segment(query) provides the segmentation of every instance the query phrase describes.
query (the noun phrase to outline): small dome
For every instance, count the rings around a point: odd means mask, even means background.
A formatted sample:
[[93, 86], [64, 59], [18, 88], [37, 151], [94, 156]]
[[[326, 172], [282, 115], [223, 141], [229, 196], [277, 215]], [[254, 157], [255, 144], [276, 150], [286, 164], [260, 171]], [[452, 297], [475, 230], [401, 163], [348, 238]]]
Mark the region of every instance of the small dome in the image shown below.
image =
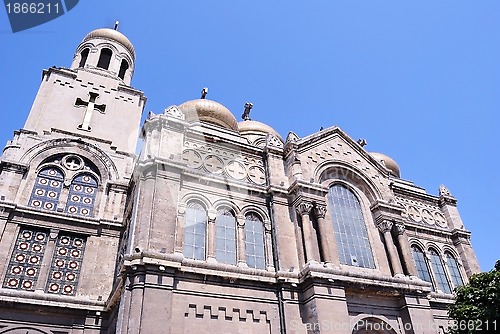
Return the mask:
[[187, 122], [200, 121], [217, 125], [238, 132], [238, 124], [236, 119], [232, 113], [226, 107], [219, 103], [208, 99], [197, 99], [182, 103], [178, 107], [185, 115]]
[[262, 134], [265, 136], [269, 133], [273, 134], [275, 136], [283, 142], [283, 140], [279, 134], [278, 132], [268, 125], [257, 121], [251, 120], [246, 120], [238, 123], [238, 127], [240, 134], [244, 136], [246, 134]]
[[117, 30], [106, 28], [100, 28], [102, 29], [97, 29], [88, 33], [83, 40], [82, 43], [95, 38], [102, 38], [111, 40], [119, 43], [123, 45], [131, 54], [133, 59], [135, 60], [135, 50], [132, 44], [128, 38]]
[[382, 163], [390, 172], [390, 174], [394, 176], [399, 178], [400, 176], [400, 169], [398, 165], [395, 160], [386, 155], [381, 153], [372, 152], [368, 153], [376, 160], [379, 162], [383, 162]]

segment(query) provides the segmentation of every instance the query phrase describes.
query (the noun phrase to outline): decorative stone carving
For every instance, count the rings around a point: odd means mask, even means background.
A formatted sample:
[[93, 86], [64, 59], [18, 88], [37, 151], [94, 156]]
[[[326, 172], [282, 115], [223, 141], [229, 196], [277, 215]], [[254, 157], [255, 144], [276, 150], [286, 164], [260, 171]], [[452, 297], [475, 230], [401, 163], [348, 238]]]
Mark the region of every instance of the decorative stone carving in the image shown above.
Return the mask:
[[310, 214], [311, 211], [313, 207], [313, 204], [309, 202], [306, 201], [302, 201], [297, 205], [295, 207], [296, 210], [299, 215]]
[[315, 216], [317, 219], [321, 218], [325, 218], [326, 213], [327, 209], [327, 206], [323, 204], [315, 204], [314, 208], [314, 212]]
[[393, 225], [395, 233], [398, 235], [403, 235], [405, 232], [405, 228], [404, 224], [400, 223], [396, 223]]
[[233, 160], [228, 163], [227, 164], [225, 168], [227, 174], [235, 179], [236, 179], [240, 180], [245, 178], [247, 174], [247, 172], [245, 167], [242, 163]]
[[448, 227], [446, 218], [439, 208], [439, 207], [430, 203], [421, 202], [411, 199], [400, 197], [396, 197], [397, 202], [405, 208], [405, 212], [402, 217], [406, 217], [411, 221], [418, 223], [425, 223], [429, 225], [436, 225], [440, 227], [444, 228]]
[[377, 227], [381, 233], [391, 232], [390, 231], [392, 228], [393, 224], [394, 223], [388, 220], [383, 220], [377, 224]]
[[266, 142], [266, 146], [270, 147], [281, 148], [281, 150], [284, 146], [282, 141], [272, 134], [270, 133], [268, 134], [267, 135]]
[[293, 142], [299, 140], [299, 138], [294, 132], [290, 131], [287, 136], [286, 138], [286, 142]]
[[250, 180], [254, 183], [259, 185], [263, 185], [266, 183], [265, 172], [263, 168], [255, 166], [253, 166], [249, 168], [249, 172], [248, 175]]
[[177, 106], [173, 105], [164, 110], [164, 115], [166, 115], [183, 120], [185, 119], [185, 115], [184, 114]]
[[446, 196], [453, 197], [450, 191], [442, 184], [439, 187], [439, 196]]

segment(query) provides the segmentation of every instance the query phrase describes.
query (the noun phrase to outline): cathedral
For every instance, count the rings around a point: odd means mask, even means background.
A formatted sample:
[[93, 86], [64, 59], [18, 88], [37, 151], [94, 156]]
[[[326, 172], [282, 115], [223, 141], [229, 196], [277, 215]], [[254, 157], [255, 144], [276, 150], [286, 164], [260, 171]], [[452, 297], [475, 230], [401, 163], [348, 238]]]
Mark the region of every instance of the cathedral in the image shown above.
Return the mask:
[[453, 301], [453, 289], [468, 282], [469, 277], [480, 270], [469, 237], [457, 209], [457, 199], [442, 185], [436, 197], [410, 181], [401, 178], [398, 164], [385, 154], [366, 151], [364, 140], [355, 141], [339, 127], [329, 127], [302, 138], [291, 132], [284, 138], [270, 126], [250, 118], [252, 103], [245, 104], [241, 122], [224, 105], [208, 99], [204, 88], [200, 98], [168, 107], [160, 114], [149, 113], [141, 125], [146, 98], [143, 92], [130, 85], [135, 69], [135, 48], [126, 36], [114, 29], [98, 29], [87, 34], [77, 48], [70, 67], [52, 67], [43, 71], [41, 85], [25, 124], [4, 147], [0, 163], [0, 333], [18, 334], [191, 333], [289, 334], [324, 333], [365, 334], [411, 334], [444, 333], [448, 325], [447, 308]]

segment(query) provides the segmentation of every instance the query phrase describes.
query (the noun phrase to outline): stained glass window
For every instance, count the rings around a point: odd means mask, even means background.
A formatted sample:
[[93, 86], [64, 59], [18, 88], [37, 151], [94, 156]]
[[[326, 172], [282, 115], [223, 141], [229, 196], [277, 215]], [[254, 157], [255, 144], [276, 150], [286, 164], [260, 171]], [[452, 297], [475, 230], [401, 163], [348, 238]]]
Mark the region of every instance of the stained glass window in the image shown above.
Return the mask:
[[460, 272], [457, 261], [453, 255], [447, 252], [446, 254], [445, 252], [447, 266], [451, 278], [452, 284], [453, 282], [454, 287], [462, 286], [464, 283], [461, 275]]
[[71, 184], [67, 203], [66, 208], [66, 212], [77, 215], [86, 216], [92, 216], [97, 191], [97, 187], [98, 183], [95, 177], [90, 174], [86, 173], [85, 174], [81, 174], [74, 178]]
[[430, 256], [430, 260], [435, 277], [437, 286], [439, 289], [445, 293], [451, 293], [451, 289], [447, 278], [445, 272], [443, 264], [441, 258], [437, 253], [435, 250], [431, 249], [429, 252]]
[[222, 263], [234, 265], [236, 264], [236, 222], [235, 217], [232, 211], [226, 208], [218, 209], [218, 212], [215, 223], [216, 227], [216, 260]]
[[47, 210], [55, 211], [56, 210], [60, 194], [64, 179], [62, 172], [57, 168], [53, 167], [49, 167], [43, 169], [38, 173], [29, 202], [30, 206]]
[[249, 267], [259, 269], [265, 269], [265, 259], [264, 236], [264, 232], [263, 223], [260, 217], [253, 213], [250, 213], [245, 216], [245, 234], [246, 256], [246, 262]]
[[184, 257], [200, 260], [205, 260], [206, 238], [206, 229], [207, 213], [203, 205], [197, 202], [188, 203], [185, 215], [184, 246]]
[[420, 248], [415, 245], [411, 247], [412, 251], [412, 256], [416, 266], [418, 277], [423, 280], [430, 283], [433, 283], [430, 274], [429, 268], [423, 252]]
[[60, 235], [57, 240], [53, 256], [46, 287], [46, 292], [56, 294], [75, 295], [80, 274], [84, 251], [85, 249], [85, 238], [68, 235]]
[[329, 190], [328, 195], [328, 199], [336, 240], [338, 247], [339, 259], [342, 264], [367, 268], [375, 268], [374, 261], [367, 230], [360, 203], [352, 191], [342, 185], [334, 185]]
[[43, 231], [21, 228], [17, 238], [13, 252], [7, 268], [7, 271], [3, 286], [5, 288], [30, 291], [34, 290], [40, 271], [41, 265], [46, 247], [48, 236], [47, 232]]

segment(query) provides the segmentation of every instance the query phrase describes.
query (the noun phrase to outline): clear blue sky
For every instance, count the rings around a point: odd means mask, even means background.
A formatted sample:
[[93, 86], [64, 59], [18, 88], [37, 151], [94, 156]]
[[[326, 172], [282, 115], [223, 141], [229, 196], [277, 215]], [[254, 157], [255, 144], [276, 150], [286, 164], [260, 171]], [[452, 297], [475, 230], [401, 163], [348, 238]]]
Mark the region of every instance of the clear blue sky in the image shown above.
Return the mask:
[[120, 20], [120, 31], [129, 37], [137, 51], [136, 69], [132, 84], [148, 96], [146, 111], [160, 113], [168, 106], [198, 97], [203, 86], [211, 88], [208, 97], [224, 104], [239, 118], [245, 102], [253, 102], [252, 118], [272, 125], [284, 138], [290, 130], [302, 137], [315, 132], [321, 127], [338, 125], [354, 139], [367, 138], [366, 150], [382, 152], [394, 158], [400, 165], [403, 178], [415, 182], [434, 195], [442, 182], [458, 199], [459, 210], [466, 227], [472, 231], [472, 239], [482, 270], [490, 270], [500, 255], [499, 241], [500, 225], [499, 123], [500, 103], [500, 0], [464, 1], [440, 0], [346, 1], [331, 0], [295, 1], [236, 1], [232, 0], [178, 1], [82, 0], [73, 10], [53, 21], [26, 31], [12, 34], [5, 11], [0, 8], [0, 110], [3, 120], [0, 124], [0, 147], [12, 137], [13, 130], [22, 128], [40, 83], [42, 69], [52, 66], [69, 66], [75, 49], [85, 35], [93, 29], [113, 26], [115, 20]]

